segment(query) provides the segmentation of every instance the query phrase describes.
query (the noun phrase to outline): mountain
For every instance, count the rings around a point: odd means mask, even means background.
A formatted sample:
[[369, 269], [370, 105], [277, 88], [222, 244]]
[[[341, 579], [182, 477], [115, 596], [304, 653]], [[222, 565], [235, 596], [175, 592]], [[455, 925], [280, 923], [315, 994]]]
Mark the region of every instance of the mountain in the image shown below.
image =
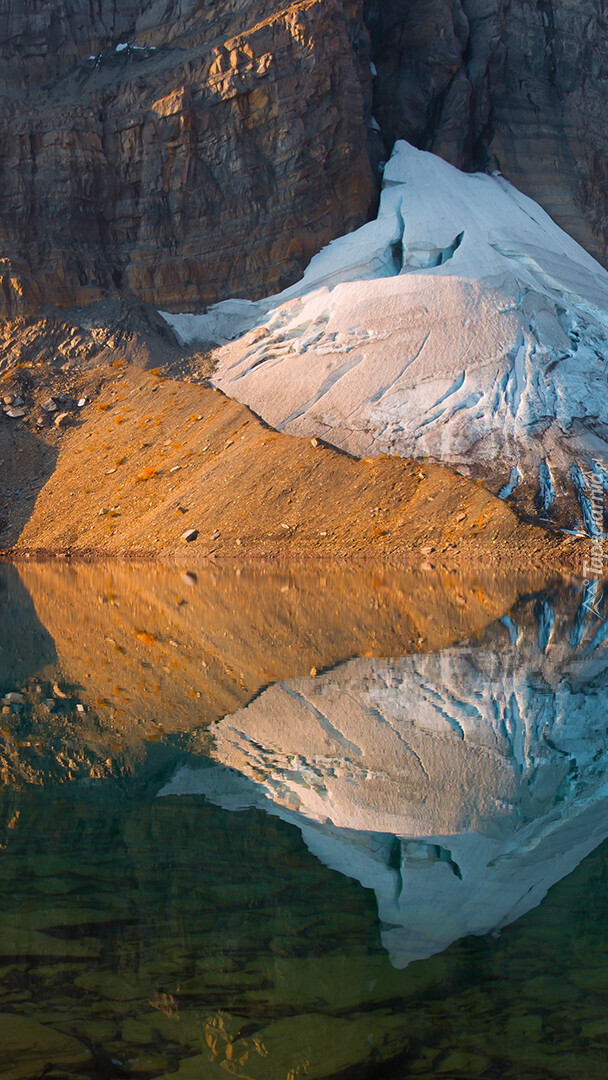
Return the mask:
[[363, 224], [376, 210], [380, 164], [390, 155], [395, 139], [405, 139], [467, 170], [498, 168], [600, 260], [607, 259], [608, 212], [606, 102], [608, 94], [605, 11], [593, 0], [339, 0], [204, 0], [46, 0], [0, 0], [0, 134], [1, 316], [30, 315], [42, 304], [84, 304], [125, 290], [169, 311], [191, 310], [236, 294], [253, 300], [295, 282], [312, 256], [332, 239]]

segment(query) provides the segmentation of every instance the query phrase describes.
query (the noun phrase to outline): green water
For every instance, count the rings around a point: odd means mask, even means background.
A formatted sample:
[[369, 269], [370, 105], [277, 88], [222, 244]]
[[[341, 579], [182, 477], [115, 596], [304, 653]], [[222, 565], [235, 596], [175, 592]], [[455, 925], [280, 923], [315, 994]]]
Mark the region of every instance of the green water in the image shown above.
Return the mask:
[[[127, 753], [125, 731], [107, 733], [91, 708], [76, 714], [77, 684], [52, 711], [53, 754], [45, 765], [45, 718], [36, 703], [61, 676], [51, 634], [37, 623], [33, 605], [19, 608], [12, 593], [10, 669], [4, 668], [5, 685], [18, 672], [26, 701], [3, 714], [3, 785], [0, 801], [0, 1077], [9, 1080], [134, 1077], [182, 1080], [295, 1080], [376, 1080], [502, 1078], [509, 1080], [604, 1080], [608, 1071], [608, 842], [600, 843], [574, 870], [555, 882], [541, 904], [512, 922], [503, 911], [500, 930], [454, 941], [440, 953], [396, 969], [387, 950], [375, 892], [318, 860], [305, 843], [301, 826], [258, 808], [229, 812], [198, 794], [157, 796], [181, 765], [196, 766], [214, 758], [213, 746], [200, 732], [148, 738]], [[579, 681], [596, 703], [605, 701], [601, 641], [579, 633], [580, 610], [567, 595], [561, 639], [576, 650], [593, 645], [592, 668]], [[573, 787], [582, 828], [598, 829], [603, 788]], [[527, 619], [535, 640], [547, 637], [545, 611], [537, 605]], [[503, 625], [486, 633], [486, 644], [508, 640]], [[596, 778], [603, 762], [598, 748], [586, 769]], [[72, 752], [72, 759], [59, 783], [57, 759]], [[605, 720], [596, 708], [591, 721], [595, 740]], [[88, 769], [109, 754], [106, 773]], [[546, 699], [550, 686], [533, 684]], [[336, 685], [345, 677], [337, 666]], [[522, 872], [513, 855], [514, 874]]]
[[440, 955], [396, 972], [381, 945], [373, 894], [318, 862], [305, 848], [297, 829], [254, 810], [231, 816], [195, 797], [142, 801], [119, 795], [103, 806], [29, 789], [11, 799], [10, 816], [19, 813], [18, 840], [8, 843], [2, 857], [0, 936], [0, 1062], [3, 1076], [260, 1077], [432, 1077], [604, 1077], [608, 1032], [608, 844], [604, 844], [549, 893], [543, 905], [497, 936], [468, 937]]

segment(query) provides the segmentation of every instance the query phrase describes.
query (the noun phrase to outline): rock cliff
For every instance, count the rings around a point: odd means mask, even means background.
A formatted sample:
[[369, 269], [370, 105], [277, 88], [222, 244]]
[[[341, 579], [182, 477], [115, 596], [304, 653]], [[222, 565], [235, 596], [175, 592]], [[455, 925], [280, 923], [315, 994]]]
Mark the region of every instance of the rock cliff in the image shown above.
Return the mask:
[[332, 239], [361, 225], [376, 208], [378, 165], [398, 137], [435, 152], [462, 168], [499, 168], [605, 264], [608, 236], [608, 135], [604, 118], [608, 86], [605, 13], [595, 0], [300, 0], [288, 4], [275, 0], [143, 0], [48, 0], [0, 0], [0, 94], [2, 98], [0, 169], [0, 316], [14, 316], [44, 303], [81, 303], [126, 289], [166, 310], [195, 309], [233, 294], [256, 299], [295, 281], [313, 254]]
[[2, 243], [2, 311], [11, 315], [45, 300], [57, 303], [89, 301], [114, 290], [128, 289], [166, 308], [196, 306], [234, 293], [256, 295], [289, 283], [320, 246], [366, 220], [376, 192], [365, 135], [371, 106], [371, 78], [368, 39], [362, 20], [362, 4], [353, 0], [303, 0], [284, 7], [274, 0], [205, 3], [175, 0], [167, 4], [122, 2], [18, 4], [3, 0], [0, 9], [3, 107], [0, 212]]
[[605, 120], [608, 91], [608, 59], [605, 46], [608, 32], [608, 11], [603, 3], [587, 0], [367, 0], [367, 18], [378, 75], [374, 87], [373, 112], [389, 150], [399, 137], [440, 155], [461, 169], [500, 169], [517, 187], [541, 204], [555, 220], [605, 266], [608, 258], [608, 127]]

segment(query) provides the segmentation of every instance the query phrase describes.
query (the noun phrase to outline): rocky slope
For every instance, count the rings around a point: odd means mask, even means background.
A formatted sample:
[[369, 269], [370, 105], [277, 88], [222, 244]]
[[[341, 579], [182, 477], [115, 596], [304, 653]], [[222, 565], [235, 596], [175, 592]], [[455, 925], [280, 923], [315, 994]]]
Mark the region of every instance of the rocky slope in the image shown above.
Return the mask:
[[224, 2], [101, 0], [0, 2], [1, 113], [0, 198], [0, 316], [32, 311], [41, 302], [85, 302], [125, 288], [167, 310], [193, 309], [230, 295], [263, 296], [295, 280], [313, 254], [334, 237], [361, 225], [374, 209], [380, 160], [388, 157], [395, 138], [405, 138], [465, 168], [497, 166], [600, 259], [606, 259], [607, 185], [605, 17], [592, 0], [329, 0], [254, 0]]

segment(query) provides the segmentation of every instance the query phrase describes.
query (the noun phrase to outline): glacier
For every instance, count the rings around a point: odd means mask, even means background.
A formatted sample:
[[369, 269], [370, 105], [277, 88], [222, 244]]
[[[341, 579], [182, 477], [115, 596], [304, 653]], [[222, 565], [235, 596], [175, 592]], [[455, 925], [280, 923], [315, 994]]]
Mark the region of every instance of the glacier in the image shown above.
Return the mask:
[[[267, 688], [250, 705], [215, 724], [213, 760], [180, 766], [159, 795], [201, 794], [227, 810], [262, 809], [298, 827], [308, 848], [325, 864], [375, 891], [383, 943], [395, 967], [433, 955], [464, 935], [497, 932], [540, 903], [550, 886], [567, 874], [608, 834], [608, 734], [605, 705], [608, 682], [608, 623], [591, 611], [585, 591], [531, 598], [475, 639], [434, 654], [417, 654], [393, 660], [360, 659], [345, 663], [328, 673], [289, 680]], [[597, 601], [602, 613], [608, 601], [608, 590]]]
[[[499, 175], [464, 174], [439, 158], [399, 141], [385, 167], [378, 219], [333, 242], [312, 259], [301, 280], [278, 295], [256, 302], [236, 298], [216, 305], [203, 315], [163, 315], [183, 342], [203, 342], [216, 347], [214, 385], [247, 405], [275, 428], [297, 435], [318, 437], [358, 457], [387, 454], [436, 460], [484, 482], [490, 489], [556, 526], [590, 532], [580, 501], [587, 487], [598, 479], [608, 491], [608, 273], [536, 205]], [[603, 534], [604, 520], [590, 526]]]

